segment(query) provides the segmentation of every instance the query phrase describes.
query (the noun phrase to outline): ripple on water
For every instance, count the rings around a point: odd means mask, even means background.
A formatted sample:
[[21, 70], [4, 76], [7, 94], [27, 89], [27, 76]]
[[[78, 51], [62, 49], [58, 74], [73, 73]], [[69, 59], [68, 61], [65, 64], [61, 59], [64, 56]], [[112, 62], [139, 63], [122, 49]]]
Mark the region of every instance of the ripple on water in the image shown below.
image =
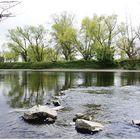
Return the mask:
[[[140, 87], [136, 86], [130, 86], [116, 87], [110, 86], [112, 87], [99, 87], [75, 88], [65, 91], [65, 96], [61, 98], [64, 109], [58, 113], [58, 117], [55, 123], [50, 125], [44, 124], [46, 125], [32, 125], [25, 122], [20, 118], [23, 114], [23, 112], [9, 112], [5, 117], [1, 119], [0, 130], [0, 137], [3, 138], [140, 138], [140, 129], [134, 126], [129, 123], [133, 119], [140, 119], [140, 96], [138, 96], [140, 93]], [[98, 133], [94, 135], [81, 134], [76, 131], [74, 125], [70, 125], [74, 116], [77, 112], [88, 113], [94, 113], [94, 121], [101, 122], [105, 127], [103, 131]]]

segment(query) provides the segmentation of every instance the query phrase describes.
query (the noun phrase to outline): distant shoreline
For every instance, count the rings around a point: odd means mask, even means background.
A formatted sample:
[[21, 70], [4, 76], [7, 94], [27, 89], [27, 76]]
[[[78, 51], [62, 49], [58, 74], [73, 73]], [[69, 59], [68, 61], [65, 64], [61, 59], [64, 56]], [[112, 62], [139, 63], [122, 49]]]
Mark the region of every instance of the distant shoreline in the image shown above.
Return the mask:
[[140, 70], [130, 70], [116, 69], [81, 69], [83, 70], [79, 69], [65, 69], [61, 68], [63, 69], [0, 69], [0, 73], [2, 71], [34, 71], [49, 72], [140, 72]]
[[111, 71], [109, 72], [120, 71], [124, 71], [124, 72], [129, 70], [134, 71], [140, 71], [140, 60], [126, 60], [119, 62], [115, 62], [112, 64], [103, 64], [98, 62], [94, 60], [90, 61], [78, 60], [74, 60], [72, 61], [67, 61], [49, 62], [8, 62], [0, 63], [0, 70], [5, 69], [23, 69], [36, 70], [59, 71], [87, 71], [91, 72], [98, 71], [102, 71], [106, 72]]

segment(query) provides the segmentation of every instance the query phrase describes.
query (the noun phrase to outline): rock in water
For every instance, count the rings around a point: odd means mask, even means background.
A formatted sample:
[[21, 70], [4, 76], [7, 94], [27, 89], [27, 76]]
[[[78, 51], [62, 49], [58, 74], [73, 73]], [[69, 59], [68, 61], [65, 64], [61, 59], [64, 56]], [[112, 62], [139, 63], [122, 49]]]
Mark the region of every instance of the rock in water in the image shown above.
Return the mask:
[[59, 100], [54, 100], [53, 102], [54, 106], [60, 106], [61, 105]]
[[77, 119], [83, 119], [84, 114], [82, 113], [76, 113], [74, 118], [73, 119], [74, 123]]
[[99, 131], [103, 130], [104, 126], [102, 124], [95, 122], [89, 121], [82, 119], [77, 119], [75, 123], [76, 129], [78, 132], [84, 133], [88, 133], [92, 134]]
[[58, 96], [61, 96], [66, 94], [62, 91], [61, 90], [58, 94]]
[[[51, 121], [51, 122], [55, 122], [55, 121], [57, 117], [57, 112], [54, 110], [46, 106], [37, 105], [27, 110], [24, 114], [23, 119], [28, 122], [37, 123], [39, 123], [48, 122], [48, 124], [50, 119]], [[52, 121], [53, 118], [54, 121]]]
[[77, 118], [81, 118], [85, 115], [82, 113], [77, 113], [75, 115]]
[[82, 119], [91, 121], [92, 119], [91, 115], [80, 113], [76, 113], [74, 118], [73, 119], [74, 123], [77, 119]]
[[140, 120], [132, 120], [132, 124], [140, 126]]

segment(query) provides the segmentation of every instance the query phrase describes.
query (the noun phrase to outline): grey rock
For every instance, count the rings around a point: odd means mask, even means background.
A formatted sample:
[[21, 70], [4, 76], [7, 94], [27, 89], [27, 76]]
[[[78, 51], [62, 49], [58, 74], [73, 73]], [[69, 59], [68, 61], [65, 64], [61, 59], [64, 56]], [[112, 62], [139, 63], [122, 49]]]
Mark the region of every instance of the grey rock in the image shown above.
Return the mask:
[[29, 109], [24, 113], [23, 118], [25, 121], [32, 122], [43, 122], [47, 120], [47, 118], [50, 118], [54, 120], [57, 118], [57, 112], [54, 110], [46, 106], [38, 105], [35, 106]]
[[77, 119], [75, 123], [76, 130], [79, 132], [84, 133], [88, 133], [92, 134], [99, 131], [103, 130], [104, 126], [102, 124], [95, 122], [89, 121], [82, 119]]
[[58, 96], [62, 96], [66, 94], [62, 91], [61, 90], [58, 94]]
[[59, 97], [55, 96], [52, 96], [53, 100], [59, 100]]
[[84, 116], [84, 114], [82, 113], [77, 113], [74, 115], [78, 118], [80, 118]]
[[59, 100], [53, 100], [54, 107], [55, 106], [60, 106], [61, 105]]
[[140, 120], [132, 120], [132, 124], [140, 126]]
[[90, 120], [91, 122], [92, 118], [91, 115], [80, 113], [76, 113], [75, 117], [73, 119], [74, 122], [78, 119]]

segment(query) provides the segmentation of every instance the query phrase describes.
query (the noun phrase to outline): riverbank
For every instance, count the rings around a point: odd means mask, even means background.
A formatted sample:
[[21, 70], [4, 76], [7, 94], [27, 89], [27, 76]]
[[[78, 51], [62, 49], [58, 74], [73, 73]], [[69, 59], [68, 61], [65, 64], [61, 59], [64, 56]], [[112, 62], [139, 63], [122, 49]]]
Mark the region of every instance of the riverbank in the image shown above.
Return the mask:
[[121, 69], [136, 70], [140, 70], [140, 60], [137, 60], [133, 61], [127, 60], [119, 62], [116, 62], [112, 65], [105, 65], [101, 64], [94, 60], [90, 61], [78, 60], [76, 61], [67, 61], [51, 62], [25, 62], [10, 62], [0, 63], [0, 69], [76, 69], [80, 70], [91, 69], [105, 69]]

